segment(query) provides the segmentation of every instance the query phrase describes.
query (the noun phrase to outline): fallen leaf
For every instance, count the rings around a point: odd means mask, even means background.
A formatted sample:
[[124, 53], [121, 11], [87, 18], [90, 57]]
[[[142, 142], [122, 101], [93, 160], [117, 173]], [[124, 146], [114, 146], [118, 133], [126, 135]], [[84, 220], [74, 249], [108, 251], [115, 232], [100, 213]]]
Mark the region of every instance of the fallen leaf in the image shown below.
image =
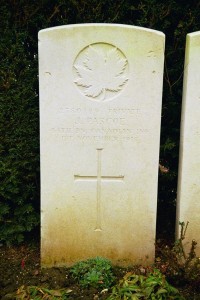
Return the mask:
[[108, 289], [103, 289], [100, 293], [102, 294], [108, 292]]
[[39, 270], [35, 270], [33, 273], [34, 277], [35, 276], [39, 274]]
[[55, 290], [51, 291], [51, 293], [53, 296], [60, 297], [62, 296], [62, 293], [58, 290]]

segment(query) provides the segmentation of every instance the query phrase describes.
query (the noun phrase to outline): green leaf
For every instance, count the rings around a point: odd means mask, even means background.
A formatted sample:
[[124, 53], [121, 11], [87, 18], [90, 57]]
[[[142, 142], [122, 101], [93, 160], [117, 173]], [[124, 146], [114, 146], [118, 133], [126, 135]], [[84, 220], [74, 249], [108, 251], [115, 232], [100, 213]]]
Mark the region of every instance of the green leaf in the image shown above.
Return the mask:
[[167, 293], [168, 293], [166, 289], [162, 288], [161, 288], [157, 291], [156, 295]]

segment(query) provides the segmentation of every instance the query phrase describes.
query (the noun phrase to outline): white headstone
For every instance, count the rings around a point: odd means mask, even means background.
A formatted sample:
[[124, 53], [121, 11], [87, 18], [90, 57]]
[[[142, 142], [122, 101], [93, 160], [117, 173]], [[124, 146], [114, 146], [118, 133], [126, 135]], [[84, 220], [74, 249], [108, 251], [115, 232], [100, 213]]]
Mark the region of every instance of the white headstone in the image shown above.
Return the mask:
[[138, 263], [152, 263], [154, 255], [157, 197], [157, 185], [161, 108], [164, 46], [164, 33], [132, 26], [104, 24], [84, 24], [57, 27], [39, 31], [40, 95], [41, 165], [41, 188], [42, 232], [41, 260], [43, 266], [62, 265], [70, 265], [80, 260], [98, 256], [109, 258], [116, 264], [123, 265]]
[[181, 133], [180, 147], [179, 166], [178, 194], [177, 203], [177, 238], [179, 235], [179, 221], [187, 223], [188, 220], [189, 223], [184, 242], [188, 250], [193, 239], [198, 241], [197, 253], [200, 255], [200, 239], [199, 235], [200, 231], [200, 31], [193, 33], [187, 35], [185, 61], [184, 82], [182, 108]]

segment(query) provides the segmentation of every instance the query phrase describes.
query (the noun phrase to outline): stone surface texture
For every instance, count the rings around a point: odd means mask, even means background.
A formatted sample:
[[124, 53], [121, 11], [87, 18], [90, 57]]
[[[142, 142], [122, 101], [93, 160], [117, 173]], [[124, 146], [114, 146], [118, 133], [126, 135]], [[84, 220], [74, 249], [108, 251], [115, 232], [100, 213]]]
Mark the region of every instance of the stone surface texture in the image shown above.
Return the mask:
[[198, 32], [187, 34], [185, 59], [184, 78], [182, 109], [181, 131], [179, 163], [179, 169], [177, 209], [177, 223], [176, 227], [177, 237], [179, 236], [180, 229], [179, 222], [185, 222], [189, 221], [189, 223], [184, 242], [186, 248], [188, 251], [194, 238], [198, 242], [197, 249], [197, 253], [200, 257], [200, 239], [199, 235], [200, 231], [200, 154], [200, 78], [200, 30]]
[[41, 237], [41, 256], [42, 266], [69, 266], [78, 261], [92, 257], [101, 256], [111, 259], [115, 265], [132, 265], [138, 263], [148, 264], [154, 261], [157, 196], [157, 185], [163, 73], [164, 41], [164, 33], [132, 26], [104, 24], [81, 24], [64, 26], [46, 29], [39, 32], [40, 121], [41, 145], [41, 220], [42, 224]]

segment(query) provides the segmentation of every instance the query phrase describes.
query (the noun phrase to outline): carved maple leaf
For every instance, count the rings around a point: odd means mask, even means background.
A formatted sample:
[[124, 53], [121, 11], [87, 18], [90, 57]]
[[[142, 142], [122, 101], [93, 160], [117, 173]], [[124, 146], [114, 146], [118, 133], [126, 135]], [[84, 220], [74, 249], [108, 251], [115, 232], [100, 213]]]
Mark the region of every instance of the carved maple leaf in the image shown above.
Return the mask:
[[75, 81], [76, 84], [85, 88], [84, 92], [86, 96], [93, 97], [93, 98], [97, 97], [101, 94], [103, 94], [103, 98], [104, 100], [106, 91], [116, 92], [120, 91], [126, 82], [127, 82], [128, 78], [124, 76], [125, 68], [126, 70], [127, 61], [121, 54], [117, 48], [114, 48], [104, 53], [90, 46], [87, 51], [85, 55], [85, 59], [81, 65], [75, 65], [75, 67], [78, 77]]

